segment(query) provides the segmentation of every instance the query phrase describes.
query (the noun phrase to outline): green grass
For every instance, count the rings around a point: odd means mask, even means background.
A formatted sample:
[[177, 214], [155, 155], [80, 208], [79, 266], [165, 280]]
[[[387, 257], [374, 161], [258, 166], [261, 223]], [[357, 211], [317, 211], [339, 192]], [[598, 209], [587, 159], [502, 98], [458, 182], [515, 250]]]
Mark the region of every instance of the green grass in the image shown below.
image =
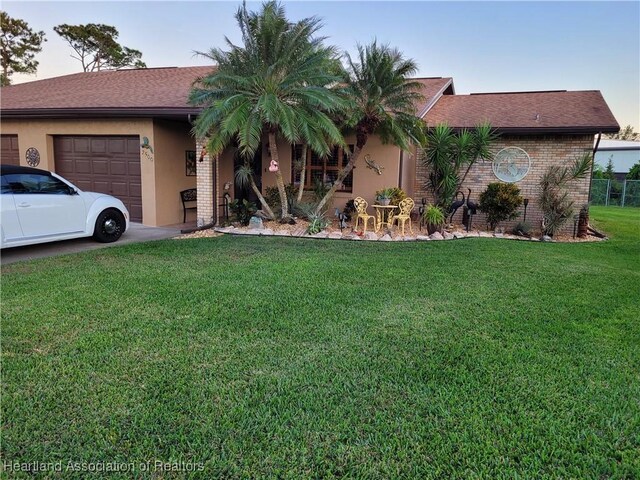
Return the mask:
[[[142, 478], [576, 478], [640, 478], [640, 328], [637, 317], [640, 294], [640, 210], [593, 207], [591, 219], [611, 236], [611, 241], [587, 244], [551, 244], [485, 239], [400, 244], [236, 237], [137, 244], [6, 266], [2, 273], [2, 458], [6, 461], [83, 461], [144, 462], [149, 460], [201, 462], [205, 471], [192, 473], [135, 472]], [[63, 472], [64, 478], [83, 478], [87, 474]]]

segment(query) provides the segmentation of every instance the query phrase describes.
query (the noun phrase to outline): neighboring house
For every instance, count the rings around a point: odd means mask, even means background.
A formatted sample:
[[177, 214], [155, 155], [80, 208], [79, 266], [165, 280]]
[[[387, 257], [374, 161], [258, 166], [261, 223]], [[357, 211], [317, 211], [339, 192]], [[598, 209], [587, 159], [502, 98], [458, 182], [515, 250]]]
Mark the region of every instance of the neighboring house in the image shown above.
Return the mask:
[[636, 163], [640, 162], [640, 141], [628, 141], [622, 140], [602, 139], [595, 155], [595, 163], [600, 166], [603, 170], [607, 168], [610, 159], [613, 164], [613, 170], [617, 181], [623, 182], [630, 170]]
[[[236, 198], [249, 194], [234, 184], [234, 168], [238, 163], [234, 149], [229, 148], [217, 159], [210, 158], [191, 134], [191, 122], [200, 110], [188, 105], [186, 100], [192, 81], [211, 71], [211, 67], [185, 67], [83, 73], [6, 87], [1, 89], [2, 136], [2, 161], [26, 163], [27, 149], [36, 148], [40, 155], [40, 167], [58, 172], [81, 187], [110, 193], [123, 199], [132, 212], [132, 219], [150, 225], [164, 225], [181, 222], [182, 214], [179, 191], [198, 185], [197, 223], [203, 225], [218, 221], [222, 212], [223, 185], [230, 185], [229, 195]], [[445, 122], [458, 129], [471, 127], [482, 121], [489, 121], [502, 136], [496, 148], [515, 146], [526, 150], [532, 162], [528, 174], [517, 183], [530, 203], [527, 220], [533, 224], [541, 219], [535, 203], [539, 178], [550, 164], [566, 164], [582, 153], [592, 151], [594, 135], [619, 131], [618, 125], [599, 91], [568, 92], [564, 91], [455, 95], [452, 78], [422, 78], [424, 102], [416, 106], [416, 113], [430, 125]], [[405, 152], [374, 137], [368, 142], [356, 167], [334, 199], [334, 206], [340, 208], [352, 197], [361, 196], [373, 203], [376, 189], [399, 185], [419, 203], [421, 198], [430, 198], [425, 186], [426, 174], [415, 152]], [[307, 163], [307, 187], [312, 188], [315, 180], [331, 181], [345, 162], [343, 152], [336, 151], [332, 158], [322, 159], [310, 153]], [[490, 162], [477, 164], [470, 172], [465, 187], [471, 188], [474, 201], [489, 182], [497, 181]], [[275, 185], [275, 176], [268, 172], [269, 154], [265, 139], [262, 151], [255, 159], [255, 172], [261, 189]], [[292, 158], [300, 154], [300, 149], [280, 140], [280, 166], [286, 181], [295, 181]], [[587, 178], [574, 187], [572, 197], [578, 205], [587, 201], [589, 182]], [[186, 151], [195, 151], [197, 177], [185, 174]], [[380, 172], [368, 167], [365, 157], [381, 167]], [[354, 144], [354, 138], [346, 137], [347, 144]]]

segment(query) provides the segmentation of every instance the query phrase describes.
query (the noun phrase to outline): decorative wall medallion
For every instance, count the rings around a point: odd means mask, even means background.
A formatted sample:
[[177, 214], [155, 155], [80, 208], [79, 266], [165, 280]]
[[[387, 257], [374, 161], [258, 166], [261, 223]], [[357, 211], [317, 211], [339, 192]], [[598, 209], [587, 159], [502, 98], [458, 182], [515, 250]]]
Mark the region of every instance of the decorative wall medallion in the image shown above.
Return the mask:
[[522, 180], [529, 172], [531, 165], [531, 160], [526, 151], [518, 147], [506, 147], [499, 151], [495, 156], [492, 163], [493, 172], [496, 177], [503, 182], [512, 183]]
[[34, 147], [29, 147], [26, 152], [26, 161], [29, 166], [34, 167], [38, 166], [40, 162], [40, 155], [38, 150]]

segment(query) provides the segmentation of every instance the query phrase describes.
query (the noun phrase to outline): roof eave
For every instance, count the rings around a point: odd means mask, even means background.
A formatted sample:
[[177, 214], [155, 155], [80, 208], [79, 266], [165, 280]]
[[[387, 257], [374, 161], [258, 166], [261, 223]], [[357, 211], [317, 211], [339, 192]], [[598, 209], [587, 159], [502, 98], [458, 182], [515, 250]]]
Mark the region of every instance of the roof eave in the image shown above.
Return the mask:
[[159, 117], [164, 118], [181, 118], [190, 115], [196, 115], [201, 112], [201, 108], [191, 107], [132, 107], [128, 108], [31, 108], [9, 109], [0, 109], [0, 116], [4, 119], [28, 119], [41, 118], [46, 119], [73, 118], [94, 118], [98, 116], [102, 118], [144, 118], [148, 117], [155, 118]]
[[[551, 126], [547, 127], [502, 127], [498, 126], [493, 128], [496, 133], [506, 135], [533, 135], [556, 134], [582, 134], [615, 133], [619, 131], [619, 126], [607, 125], [609, 126], [581, 126], [555, 127]], [[457, 131], [472, 129], [472, 126], [454, 126], [452, 130]]]

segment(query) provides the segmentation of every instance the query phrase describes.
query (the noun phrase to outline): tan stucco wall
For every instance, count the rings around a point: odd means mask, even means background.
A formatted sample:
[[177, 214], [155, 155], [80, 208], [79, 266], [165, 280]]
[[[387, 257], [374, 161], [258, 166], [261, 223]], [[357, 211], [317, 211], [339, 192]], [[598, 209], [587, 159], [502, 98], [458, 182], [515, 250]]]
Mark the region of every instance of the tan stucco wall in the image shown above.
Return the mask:
[[195, 142], [190, 133], [189, 123], [143, 119], [89, 119], [75, 120], [57, 119], [55, 120], [3, 120], [1, 124], [2, 134], [18, 134], [21, 164], [26, 166], [25, 155], [29, 147], [37, 147], [41, 157], [39, 168], [55, 171], [55, 162], [53, 150], [53, 136], [58, 135], [137, 135], [141, 138], [147, 137], [154, 151], [151, 158], [141, 152], [141, 167], [143, 223], [150, 226], [158, 226], [182, 223], [182, 206], [179, 195], [179, 191], [196, 186], [196, 176], [187, 177], [185, 170], [185, 150], [195, 150]]
[[[183, 209], [179, 192], [186, 189], [196, 187], [196, 176], [186, 176], [185, 155], [187, 150], [196, 151], [195, 140], [190, 132], [190, 125], [186, 122], [179, 122], [164, 120], [154, 120], [153, 124], [154, 130], [154, 139], [155, 185], [156, 225], [169, 225], [183, 222]], [[195, 221], [195, 213], [191, 210], [187, 215], [187, 221]]]

